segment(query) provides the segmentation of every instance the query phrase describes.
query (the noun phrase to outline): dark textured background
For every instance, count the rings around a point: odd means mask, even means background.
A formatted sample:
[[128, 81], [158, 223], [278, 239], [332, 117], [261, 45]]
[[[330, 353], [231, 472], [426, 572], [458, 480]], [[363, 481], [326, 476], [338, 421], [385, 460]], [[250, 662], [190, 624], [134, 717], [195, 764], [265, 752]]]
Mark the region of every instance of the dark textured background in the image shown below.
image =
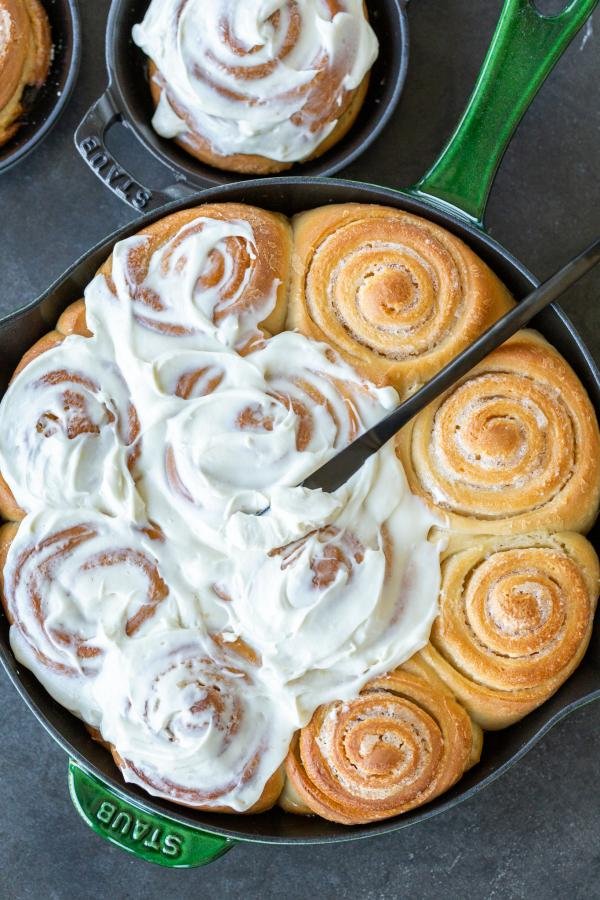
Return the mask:
[[[525, 759], [483, 793], [444, 816], [387, 837], [343, 845], [297, 848], [241, 845], [205, 870], [169, 871], [145, 864], [102, 842], [81, 821], [68, 801], [65, 756], [25, 709], [5, 677], [0, 677], [2, 720], [2, 792], [0, 888], [1, 898], [165, 897], [198, 896], [208, 890], [211, 897], [362, 898], [430, 897], [505, 898], [600, 897], [600, 755], [599, 751], [600, 704], [589, 706], [555, 728]], [[600, 70], [600, 17], [599, 13], [575, 39], [523, 121], [504, 160], [486, 215], [490, 232], [542, 278], [600, 232], [600, 103], [597, 95]], [[108, 0], [83, 0], [83, 64], [78, 86], [63, 118], [48, 140], [19, 167], [0, 177], [0, 312], [23, 306], [96, 241], [133, 218], [133, 213], [115, 198], [85, 168], [73, 148], [72, 133], [81, 116], [104, 87], [103, 36]], [[500, 0], [413, 0], [410, 6], [411, 60], [406, 89], [394, 121], [367, 155], [342, 174], [394, 186], [406, 186], [426, 169], [455, 123], [472, 86], [500, 9]], [[573, 289], [568, 310], [600, 360], [600, 272]], [[133, 171], [155, 186], [161, 184], [162, 170], [120, 134], [116, 141]]]

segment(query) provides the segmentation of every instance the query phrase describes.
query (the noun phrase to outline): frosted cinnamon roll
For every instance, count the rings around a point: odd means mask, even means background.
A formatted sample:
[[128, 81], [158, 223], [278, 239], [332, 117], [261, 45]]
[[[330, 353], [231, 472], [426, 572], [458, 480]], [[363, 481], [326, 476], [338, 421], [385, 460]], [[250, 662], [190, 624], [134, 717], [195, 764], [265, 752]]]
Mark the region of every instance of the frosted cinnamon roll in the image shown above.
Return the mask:
[[239, 655], [225, 649], [219, 651], [201, 632], [187, 631], [164, 631], [157, 640], [141, 639], [109, 654], [96, 688], [97, 695], [104, 698], [100, 732], [109, 745], [126, 781], [138, 784], [150, 793], [191, 807], [238, 812], [259, 812], [272, 806], [280, 793], [283, 779], [280, 766], [289, 742], [288, 726], [273, 706], [273, 700], [261, 689], [252, 666]]
[[300, 814], [317, 814], [329, 820], [351, 825], [376, 821], [400, 814], [428, 802], [451, 787], [480, 756], [482, 740], [481, 731], [442, 685], [400, 668], [385, 677], [371, 681], [355, 700], [319, 707], [308, 726], [302, 729], [292, 745], [286, 761], [286, 783], [279, 803], [285, 810]]
[[19, 525], [7, 524], [0, 529], [0, 552], [3, 574], [2, 602], [11, 626], [10, 637], [12, 649], [19, 661], [35, 671], [38, 678], [57, 700], [92, 725], [98, 725], [99, 709], [91, 684], [102, 668], [106, 652], [114, 643], [133, 639], [161, 623], [178, 621], [179, 612], [173, 591], [166, 579], [176, 585], [178, 577], [174, 564], [166, 561], [164, 542], [154, 530], [131, 527], [127, 522], [90, 511], [47, 511], [26, 517]]
[[[291, 333], [281, 333], [266, 341], [263, 347], [243, 357], [229, 354], [214, 357], [215, 373], [204, 385], [195, 377], [206, 370], [206, 353], [200, 354], [195, 365], [188, 354], [177, 361], [165, 356], [155, 364], [156, 379], [163, 385], [165, 377], [178, 396], [207, 391], [203, 396], [185, 397], [168, 409], [170, 413], [144, 432], [141, 467], [144, 472], [139, 484], [150, 517], [160, 523], [168, 534], [187, 533], [191, 521], [208, 543], [218, 540], [210, 532], [221, 531], [235, 512], [252, 514], [267, 507], [274, 489], [296, 486], [314, 469], [394, 406], [398, 395], [390, 388], [374, 388], [326, 347]], [[282, 543], [282, 533], [273, 534], [273, 545]]]
[[142, 23], [133, 27], [133, 40], [149, 58], [150, 87], [156, 109], [152, 125], [161, 136], [175, 139], [184, 149], [202, 161], [222, 169], [259, 174], [281, 171], [296, 162], [320, 155], [341, 139], [352, 125], [365, 99], [369, 71], [378, 53], [377, 40], [367, 21], [363, 0], [165, 0], [153, 0]]
[[25, 108], [24, 95], [28, 88], [40, 88], [48, 75], [51, 57], [51, 38], [48, 18], [39, 0], [0, 0], [0, 146], [6, 143], [17, 131]]
[[271, 512], [259, 517], [238, 513], [230, 519], [226, 540], [238, 563], [230, 577], [219, 585], [225, 599], [221, 606], [228, 620], [222, 631], [229, 640], [241, 635], [259, 654], [264, 677], [286, 685], [294, 708], [307, 721], [318, 704], [355, 696], [369, 677], [387, 672], [403, 662], [425, 643], [436, 612], [439, 586], [438, 546], [427, 538], [434, 522], [423, 505], [406, 490], [406, 482], [390, 448], [385, 449], [334, 495], [295, 490], [271, 493]]
[[126, 509], [131, 513], [138, 504], [132, 472], [139, 452], [139, 422], [126, 381], [118, 365], [97, 344], [75, 335], [66, 338], [57, 331], [44, 337], [24, 359], [0, 406], [0, 470], [2, 477], [0, 496], [0, 511], [7, 518], [18, 518], [21, 510], [30, 511], [42, 504], [48, 506], [95, 507], [103, 512], [115, 514]]
[[541, 529], [587, 531], [596, 519], [600, 497], [600, 436], [595, 412], [581, 382], [560, 354], [535, 332], [523, 331], [499, 348], [450, 391], [417, 416], [397, 438], [397, 451], [404, 467], [412, 490], [446, 515], [451, 530], [473, 533], [521, 533]]
[[427, 220], [392, 208], [362, 204], [347, 204], [324, 207], [300, 214], [294, 220], [294, 262], [286, 328], [296, 328], [310, 337], [326, 341], [376, 382], [389, 381], [403, 396], [430, 378], [512, 305], [510, 294], [486, 265], [458, 237]]
[[118, 354], [147, 359], [167, 350], [221, 349], [225, 346], [243, 350], [261, 338], [264, 332], [281, 331], [285, 314], [291, 241], [289, 225], [284, 217], [242, 204], [205, 204], [168, 216], [115, 246], [112, 255], [86, 290], [86, 310], [91, 331], [112, 334]]
[[589, 642], [600, 584], [598, 559], [592, 547], [584, 537], [574, 533], [556, 533], [504, 537], [464, 537], [455, 541], [443, 560], [439, 615], [433, 626], [430, 644], [419, 654], [420, 658], [440, 676], [474, 719], [485, 729], [502, 728], [514, 722], [545, 701], [566, 680], [582, 659]]

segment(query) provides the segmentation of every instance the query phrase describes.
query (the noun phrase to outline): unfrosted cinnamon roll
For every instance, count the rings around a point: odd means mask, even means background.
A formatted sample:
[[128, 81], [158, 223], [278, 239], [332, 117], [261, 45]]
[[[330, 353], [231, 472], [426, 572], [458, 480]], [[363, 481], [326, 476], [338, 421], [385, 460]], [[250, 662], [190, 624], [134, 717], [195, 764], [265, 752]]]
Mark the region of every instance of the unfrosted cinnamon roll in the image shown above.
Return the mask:
[[319, 707], [308, 726], [299, 731], [286, 760], [286, 783], [279, 802], [287, 811], [303, 814], [317, 814], [329, 820], [351, 825], [376, 821], [400, 814], [428, 802], [448, 789], [480, 758], [482, 740], [481, 730], [435, 677], [428, 679], [405, 669], [399, 669], [384, 677], [370, 682], [355, 700]]
[[490, 355], [465, 378], [415, 418], [397, 437], [397, 452], [403, 464], [412, 490], [445, 514], [451, 530], [482, 534], [503, 534], [529, 532], [537, 529], [587, 531], [595, 521], [600, 500], [600, 435], [595, 412], [582, 384], [562, 356], [536, 332], [522, 331]]
[[540, 534], [509, 537], [455, 537], [442, 563], [442, 585], [440, 597], [440, 613], [433, 626], [429, 645], [417, 655], [439, 675], [474, 719], [485, 729], [502, 728], [519, 719], [546, 700], [569, 676], [581, 661], [589, 642], [600, 584], [598, 557], [585, 537], [574, 533]]
[[300, 214], [294, 220], [294, 255], [287, 327], [327, 342], [374, 380], [391, 382], [403, 396], [437, 372], [513, 304], [508, 291], [483, 262], [460, 239], [426, 219], [388, 207], [363, 204], [341, 204], [321, 208]]
[[24, 92], [30, 87], [39, 89], [47, 77], [51, 58], [51, 38], [48, 18], [39, 0], [0, 0], [0, 147], [4, 144], [17, 132], [24, 109]]
[[296, 162], [320, 155], [341, 139], [352, 125], [365, 99], [369, 71], [377, 55], [378, 42], [368, 22], [362, 0], [196, 0], [153, 0], [142, 23], [133, 28], [133, 38], [150, 59], [150, 87], [156, 109], [152, 125], [161, 136], [175, 139], [184, 149], [202, 161], [222, 169], [259, 174], [281, 171]]

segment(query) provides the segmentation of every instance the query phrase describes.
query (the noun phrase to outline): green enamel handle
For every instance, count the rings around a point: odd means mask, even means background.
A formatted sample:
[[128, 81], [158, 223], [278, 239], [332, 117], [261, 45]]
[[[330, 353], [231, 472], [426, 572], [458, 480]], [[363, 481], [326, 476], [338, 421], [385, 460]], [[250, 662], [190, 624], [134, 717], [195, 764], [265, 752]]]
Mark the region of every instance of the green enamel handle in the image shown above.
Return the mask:
[[143, 860], [174, 868], [187, 868], [203, 866], [218, 858], [234, 846], [234, 841], [190, 827], [182, 825], [160, 814], [150, 813], [115, 794], [103, 783], [70, 760], [68, 773], [70, 794], [75, 807], [84, 820], [98, 835]]
[[505, 0], [497, 27], [473, 92], [461, 120], [436, 162], [411, 190], [412, 194], [427, 195], [428, 200], [448, 211], [458, 212], [477, 225], [481, 226], [490, 189], [499, 164], [517, 125], [539, 89], [567, 46], [597, 5], [598, 0], [572, 0], [558, 15], [544, 16], [537, 11], [532, 0]]

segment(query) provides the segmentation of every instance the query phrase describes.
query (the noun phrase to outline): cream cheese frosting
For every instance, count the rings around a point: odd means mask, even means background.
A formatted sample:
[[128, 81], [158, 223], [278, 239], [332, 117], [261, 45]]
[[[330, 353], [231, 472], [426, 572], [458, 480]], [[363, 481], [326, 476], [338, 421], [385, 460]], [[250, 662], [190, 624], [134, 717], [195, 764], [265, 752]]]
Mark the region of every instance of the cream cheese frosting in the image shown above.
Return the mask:
[[378, 51], [377, 39], [365, 17], [362, 0], [243, 0], [152, 0], [142, 23], [133, 27], [133, 40], [158, 67], [157, 81], [163, 90], [152, 122], [157, 133], [168, 138], [191, 132], [201, 135], [219, 155], [254, 154], [283, 162], [293, 162], [309, 157], [337, 125], [336, 108], [341, 110], [347, 93], [356, 89], [372, 66]]
[[[333, 495], [294, 486], [397, 404], [396, 391], [371, 385], [324, 344], [290, 331], [259, 341], [257, 326], [274, 305], [277, 282], [253, 305], [233, 301], [215, 315], [222, 295], [202, 282], [217, 247], [224, 256], [221, 283], [229, 279], [226, 242], [233, 236], [256, 254], [260, 243], [248, 222], [213, 222], [200, 218], [166, 250], [157, 248], [142, 283], [131, 280], [131, 257], [149, 237], [132, 237], [115, 246], [111, 275], [98, 274], [86, 290], [86, 311], [93, 338], [71, 336], [33, 361], [13, 380], [0, 406], [0, 470], [26, 514], [10, 547], [4, 573], [13, 651], [58, 701], [98, 730], [116, 750], [124, 776], [155, 794], [193, 805], [249, 810], [283, 760], [294, 732], [306, 724], [319, 704], [352, 698], [370, 678], [395, 668], [425, 644], [438, 606], [440, 548], [427, 537], [436, 520], [422, 501], [411, 494], [392, 447], [385, 447]], [[241, 356], [235, 347], [255, 338]], [[139, 300], [152, 290], [150, 307]]]

